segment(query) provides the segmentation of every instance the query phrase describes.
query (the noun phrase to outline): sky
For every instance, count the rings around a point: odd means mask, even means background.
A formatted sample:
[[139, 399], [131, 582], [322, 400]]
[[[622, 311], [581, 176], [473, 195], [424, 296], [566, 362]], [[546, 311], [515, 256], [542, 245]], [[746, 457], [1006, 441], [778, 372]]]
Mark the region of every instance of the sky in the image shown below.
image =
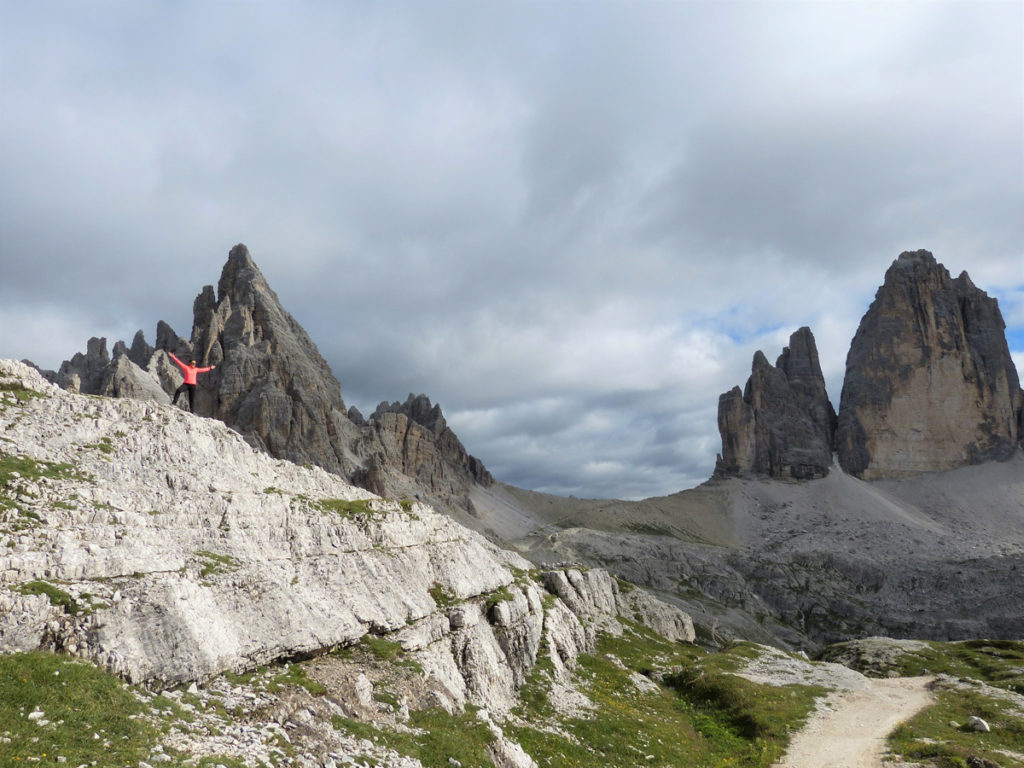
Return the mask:
[[496, 2], [224, 2], [0, 0], [0, 355], [56, 368], [95, 336], [128, 340], [141, 328], [151, 344], [161, 318], [188, 337], [193, 299], [205, 284], [215, 284], [232, 245], [243, 242], [286, 308], [305, 327], [339, 380], [344, 401], [369, 415], [377, 404], [424, 392], [438, 404], [467, 449], [505, 483], [564, 495], [632, 499], [672, 493], [707, 480], [721, 446], [716, 420], [718, 394], [746, 381], [755, 349], [775, 360], [797, 327], [811, 326], [830, 394], [837, 407], [849, 342], [891, 262], [904, 250], [929, 249], [955, 276], [964, 270], [1001, 305], [1014, 361], [1024, 368], [1024, 2], [652, 2]]

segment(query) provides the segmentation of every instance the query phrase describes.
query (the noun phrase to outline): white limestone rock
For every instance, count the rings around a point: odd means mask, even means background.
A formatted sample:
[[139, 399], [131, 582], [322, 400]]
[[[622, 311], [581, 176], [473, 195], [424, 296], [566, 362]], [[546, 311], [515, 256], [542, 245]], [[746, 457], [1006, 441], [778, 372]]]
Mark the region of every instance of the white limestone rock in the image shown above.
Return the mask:
[[[319, 468], [302, 467], [256, 451], [222, 423], [154, 402], [81, 396], [50, 385], [36, 371], [20, 363], [0, 359], [0, 384], [31, 390], [38, 395], [20, 399], [0, 392], [0, 455], [14, 454], [37, 462], [41, 478], [10, 475], [0, 493], [16, 500], [0, 509], [0, 653], [47, 647], [93, 660], [133, 682], [161, 688], [355, 643], [369, 632], [399, 642], [433, 680], [439, 705], [456, 712], [470, 701], [500, 715], [509, 711], [540, 653], [551, 652], [558, 676], [566, 680], [579, 654], [593, 650], [597, 625], [617, 628], [616, 611], [622, 610], [615, 582], [604, 571], [559, 571], [545, 575], [545, 584], [560, 597], [546, 610], [540, 586], [522, 578], [531, 564], [426, 506], [383, 500]], [[58, 606], [25, 585], [42, 581], [64, 595]], [[431, 592], [437, 587], [458, 602], [439, 608]]]

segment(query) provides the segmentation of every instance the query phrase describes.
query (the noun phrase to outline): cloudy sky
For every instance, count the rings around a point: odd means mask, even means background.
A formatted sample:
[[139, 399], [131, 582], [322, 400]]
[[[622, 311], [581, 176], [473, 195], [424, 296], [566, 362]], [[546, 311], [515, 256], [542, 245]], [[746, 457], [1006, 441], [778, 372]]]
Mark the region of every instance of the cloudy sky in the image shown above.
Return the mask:
[[152, 344], [158, 319], [189, 335], [192, 301], [204, 284], [215, 284], [230, 247], [243, 241], [288, 310], [305, 326], [341, 382], [344, 401], [370, 413], [378, 402], [423, 392], [439, 403], [463, 443], [502, 481], [565, 495], [634, 498], [673, 492], [707, 479], [720, 447], [715, 418], [718, 394], [746, 380], [756, 348], [774, 360], [795, 328], [809, 324], [816, 336], [831, 396], [837, 405], [848, 342], [890, 264], [902, 250], [927, 248], [956, 275], [963, 269], [1001, 304], [1018, 367], [1024, 365], [1024, 8], [1021, 2], [358, 2], [0, 2], [0, 354], [55, 368], [94, 335], [128, 339], [141, 327]]

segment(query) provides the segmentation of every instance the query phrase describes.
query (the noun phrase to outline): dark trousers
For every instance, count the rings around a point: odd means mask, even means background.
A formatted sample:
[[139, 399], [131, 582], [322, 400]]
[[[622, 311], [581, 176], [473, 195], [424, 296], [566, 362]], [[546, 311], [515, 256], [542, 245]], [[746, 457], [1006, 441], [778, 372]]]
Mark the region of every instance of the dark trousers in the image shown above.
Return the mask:
[[176, 391], [172, 399], [172, 405], [175, 405], [182, 392], [187, 390], [189, 401], [189, 408], [190, 412], [194, 412], [194, 400], [196, 388], [196, 385], [183, 383]]

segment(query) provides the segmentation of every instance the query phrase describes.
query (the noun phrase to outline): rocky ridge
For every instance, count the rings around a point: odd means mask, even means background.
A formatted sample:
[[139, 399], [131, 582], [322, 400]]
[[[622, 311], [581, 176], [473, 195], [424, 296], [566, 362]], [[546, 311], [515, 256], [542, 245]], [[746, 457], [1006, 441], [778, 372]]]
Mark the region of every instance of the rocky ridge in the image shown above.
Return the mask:
[[192, 356], [202, 365], [217, 365], [213, 372], [200, 376], [196, 399], [196, 413], [217, 418], [243, 435], [249, 443], [280, 459], [319, 466], [378, 494], [423, 499], [444, 510], [472, 511], [470, 489], [494, 482], [481, 461], [469, 455], [436, 406], [425, 395], [410, 396], [406, 403], [381, 404], [369, 419], [344, 405], [339, 383], [303, 327], [285, 310], [243, 244], [232, 248], [216, 287], [205, 286], [194, 301], [191, 338], [183, 339], [164, 321], [158, 323], [155, 348], [149, 346], [140, 330], [130, 346], [117, 341], [110, 356], [104, 339], [91, 338], [84, 353], [78, 353], [48, 378], [64, 388], [85, 393], [166, 402], [182, 380], [180, 371], [167, 356], [168, 350], [184, 360]]
[[423, 669], [442, 705], [454, 712], [470, 702], [499, 714], [508, 711], [542, 648], [568, 670], [579, 653], [591, 648], [598, 627], [615, 629], [620, 610], [643, 619], [679, 639], [693, 639], [689, 618], [649, 597], [622, 596], [615, 581], [602, 571], [551, 573], [535, 581], [528, 560], [502, 550], [423, 504], [382, 500], [319, 468], [306, 468], [256, 452], [224, 424], [146, 401], [86, 398], [51, 386], [24, 364], [0, 360], [0, 539], [0, 652], [49, 648], [94, 661], [129, 680], [159, 688], [209, 677], [224, 670], [243, 671], [276, 659], [312, 655], [374, 635], [399, 644]]
[[1005, 326], [996, 301], [974, 285], [965, 271], [955, 279], [924, 250], [901, 254], [886, 273], [884, 282], [860, 324], [849, 351], [838, 417], [828, 400], [811, 331], [805, 327], [796, 332], [774, 368], [759, 350], [744, 392], [737, 387], [720, 397], [718, 418], [723, 447], [716, 469], [716, 476], [760, 476], [791, 479], [823, 478], [830, 470], [834, 451], [844, 472], [866, 480], [904, 477], [1011, 458], [1021, 447], [1024, 395], [1005, 339]]

